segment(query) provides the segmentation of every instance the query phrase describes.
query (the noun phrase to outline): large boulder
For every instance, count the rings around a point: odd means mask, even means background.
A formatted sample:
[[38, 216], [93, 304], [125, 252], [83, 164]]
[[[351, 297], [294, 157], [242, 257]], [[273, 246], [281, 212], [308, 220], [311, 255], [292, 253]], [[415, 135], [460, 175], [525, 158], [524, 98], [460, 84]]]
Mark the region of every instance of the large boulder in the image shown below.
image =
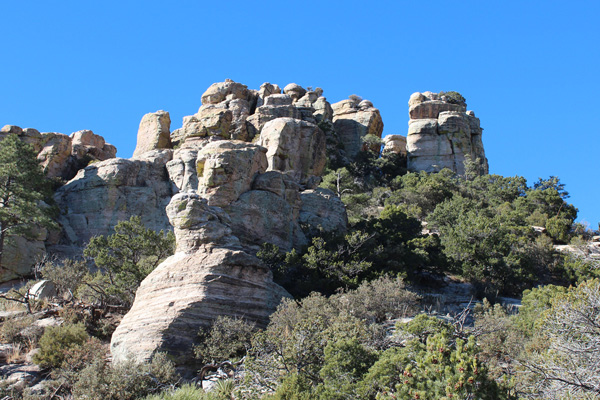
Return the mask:
[[258, 143], [267, 149], [268, 169], [283, 172], [292, 177], [302, 185], [309, 187], [313, 187], [317, 185], [326, 163], [326, 150], [325, 135], [317, 125], [302, 120], [290, 118], [277, 118], [265, 125], [261, 132]]
[[321, 232], [331, 232], [342, 233], [346, 232], [348, 220], [345, 206], [341, 200], [332, 191], [322, 188], [318, 188], [313, 190], [308, 190], [301, 192], [300, 196], [301, 200], [301, 206], [299, 214], [299, 223], [306, 228], [311, 235], [317, 235]]
[[408, 154], [408, 169], [415, 171], [422, 170], [428, 172], [436, 172], [444, 168], [448, 168], [458, 174], [464, 174], [464, 164], [467, 156], [474, 160], [479, 159], [481, 173], [488, 173], [488, 165], [481, 138], [482, 132], [479, 121], [472, 111], [466, 112], [466, 104], [462, 101], [450, 98], [442, 94], [427, 92], [421, 93], [417, 92], [413, 94], [409, 100], [409, 128], [406, 140], [406, 147]]
[[300, 248], [308, 243], [298, 223], [298, 204], [292, 203], [285, 198], [267, 190], [251, 190], [241, 195], [239, 199], [226, 208], [231, 220], [231, 227], [234, 233], [246, 247], [255, 251], [260, 249], [261, 244], [268, 243], [274, 244], [283, 250], [288, 251], [294, 248]]
[[35, 264], [41, 261], [46, 252], [44, 241], [46, 237], [46, 231], [42, 229], [37, 236], [30, 239], [20, 236], [12, 235], [8, 236], [5, 242], [2, 257], [2, 268], [0, 271], [0, 282], [5, 282], [12, 279], [19, 279], [30, 275]]
[[179, 368], [193, 371], [200, 367], [193, 355], [193, 347], [197, 340], [199, 330], [210, 326], [213, 320], [219, 316], [239, 317], [256, 323], [260, 326], [266, 326], [269, 316], [276, 308], [282, 297], [290, 295], [272, 281], [272, 273], [259, 259], [241, 250], [227, 228], [218, 215], [221, 211], [211, 206], [197, 195], [180, 193], [174, 196], [167, 210], [171, 222], [174, 226], [177, 240], [177, 252], [162, 263], [141, 283], [132, 307], [114, 333], [111, 340], [111, 350], [114, 361], [119, 362], [131, 358], [141, 361], [149, 360], [156, 352], [166, 352]]
[[134, 157], [138, 157], [146, 152], [154, 150], [167, 149], [172, 148], [170, 137], [170, 117], [168, 112], [160, 110], [156, 112], [144, 115], [140, 123], [137, 136], [137, 144], [133, 154]]
[[383, 122], [379, 110], [373, 106], [371, 102], [367, 101], [358, 102], [356, 99], [349, 99], [338, 102], [332, 105], [334, 128], [343, 146], [348, 157], [355, 157], [364, 147], [363, 138], [367, 135], [372, 135], [381, 138], [383, 130]]

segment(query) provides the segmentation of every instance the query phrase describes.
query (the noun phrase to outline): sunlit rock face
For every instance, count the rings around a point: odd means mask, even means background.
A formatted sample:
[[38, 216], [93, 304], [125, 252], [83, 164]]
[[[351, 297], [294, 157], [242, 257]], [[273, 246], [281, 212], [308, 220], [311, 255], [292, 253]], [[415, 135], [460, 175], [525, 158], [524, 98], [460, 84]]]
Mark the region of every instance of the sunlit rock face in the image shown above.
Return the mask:
[[488, 173], [489, 168], [482, 141], [482, 130], [479, 120], [472, 111], [466, 111], [466, 106], [464, 102], [435, 93], [429, 92], [420, 93], [416, 92], [409, 99], [409, 127], [406, 139], [406, 149], [408, 156], [408, 169], [414, 171], [437, 172], [444, 168], [448, 168], [458, 174], [464, 174], [464, 164], [467, 157], [474, 161], [479, 159], [480, 173]]

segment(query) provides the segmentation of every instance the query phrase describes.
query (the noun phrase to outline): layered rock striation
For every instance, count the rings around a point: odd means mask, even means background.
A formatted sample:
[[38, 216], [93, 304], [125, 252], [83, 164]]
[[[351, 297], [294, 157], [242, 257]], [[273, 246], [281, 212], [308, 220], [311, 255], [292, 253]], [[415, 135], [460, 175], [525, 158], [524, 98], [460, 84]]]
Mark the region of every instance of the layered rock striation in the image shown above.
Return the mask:
[[444, 168], [448, 168], [460, 175], [464, 174], [464, 164], [467, 157], [474, 161], [479, 159], [480, 173], [488, 173], [488, 163], [485, 154], [482, 141], [482, 130], [479, 119], [475, 117], [474, 111], [466, 111], [466, 104], [462, 101], [432, 92], [416, 93], [412, 94], [409, 101], [409, 127], [406, 139], [406, 148], [408, 156], [408, 170], [419, 171], [436, 172]]

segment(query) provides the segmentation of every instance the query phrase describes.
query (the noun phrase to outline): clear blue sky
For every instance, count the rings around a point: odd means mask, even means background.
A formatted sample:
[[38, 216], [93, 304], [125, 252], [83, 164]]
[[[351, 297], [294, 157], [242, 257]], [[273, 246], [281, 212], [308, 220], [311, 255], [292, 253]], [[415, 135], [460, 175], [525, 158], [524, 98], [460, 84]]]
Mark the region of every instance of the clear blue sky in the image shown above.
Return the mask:
[[11, 124], [67, 134], [82, 129], [91, 129], [118, 147], [118, 156], [130, 157], [134, 149], [138, 124], [143, 114], [161, 109], [171, 112], [172, 129], [180, 128], [182, 117], [197, 112], [202, 94], [211, 83], [229, 78], [257, 89], [265, 80], [283, 86], [292, 81], [304, 86], [321, 87], [331, 103], [355, 93], [370, 100], [382, 111], [386, 134], [407, 134], [407, 101], [413, 91], [460, 91], [467, 99], [468, 105], [481, 119], [491, 173], [509, 176], [524, 175], [530, 183], [540, 177], [559, 176], [571, 195], [570, 201], [580, 210], [579, 220], [590, 222], [595, 229], [600, 219], [600, 192], [598, 162], [600, 147], [599, 77], [600, 69], [600, 3], [592, 1], [295, 1], [117, 1], [0, 1], [3, 29], [0, 38], [0, 125]]

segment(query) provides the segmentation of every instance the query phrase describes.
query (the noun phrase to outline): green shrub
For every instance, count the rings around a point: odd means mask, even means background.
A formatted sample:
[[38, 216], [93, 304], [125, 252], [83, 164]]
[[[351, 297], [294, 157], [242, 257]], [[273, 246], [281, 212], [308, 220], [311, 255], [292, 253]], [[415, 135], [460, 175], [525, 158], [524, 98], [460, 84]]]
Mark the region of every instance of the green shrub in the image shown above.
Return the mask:
[[145, 400], [212, 400], [216, 400], [213, 395], [206, 393], [200, 388], [193, 384], [186, 384], [176, 389], [166, 390], [158, 394], [149, 395], [143, 399]]
[[134, 400], [160, 391], [167, 387], [176, 383], [178, 378], [175, 372], [174, 364], [168, 360], [167, 356], [163, 354], [157, 354], [150, 363], [144, 363], [140, 364], [133, 361], [128, 361], [112, 365], [102, 360], [97, 360], [79, 372], [78, 381], [73, 385], [72, 393], [74, 398], [97, 400]]
[[45, 264], [41, 269], [42, 277], [53, 282], [60, 297], [69, 294], [74, 295], [81, 284], [85, 275], [88, 271], [88, 269], [84, 262], [67, 259], [61, 263], [51, 262]]
[[99, 270], [96, 274], [89, 274], [84, 278], [87, 289], [85, 293], [93, 298], [95, 297], [103, 303], [110, 302], [130, 306], [134, 299], [136, 290], [143, 279], [164, 259], [174, 253], [175, 239], [173, 233], [156, 232], [143, 226], [140, 217], [132, 216], [129, 221], [121, 221], [115, 227], [115, 233], [108, 236], [97, 236], [92, 238], [84, 251], [84, 255], [93, 259]]
[[221, 362], [226, 360], [235, 362], [244, 357], [251, 342], [252, 335], [255, 330], [255, 324], [244, 320], [241, 318], [235, 318], [219, 316], [213, 323], [210, 329], [200, 331], [200, 344], [194, 347], [195, 356], [205, 363]]
[[[32, 315], [23, 315], [19, 316], [7, 317], [0, 325], [0, 340], [2, 343], [19, 344], [25, 344], [32, 338], [27, 333], [26, 328], [30, 327], [34, 323], [37, 318]], [[32, 339], [36, 339], [36, 334]]]
[[77, 324], [66, 324], [61, 326], [51, 327], [47, 328], [40, 339], [39, 343], [40, 351], [34, 355], [33, 362], [45, 368], [57, 368], [62, 366], [68, 352], [84, 344], [90, 337], [86, 331], [83, 324], [79, 323]]
[[454, 330], [451, 324], [439, 318], [424, 314], [420, 314], [406, 323], [398, 322], [396, 325], [396, 329], [406, 333], [418, 339], [420, 342], [425, 343], [430, 336], [440, 333], [448, 335]]

